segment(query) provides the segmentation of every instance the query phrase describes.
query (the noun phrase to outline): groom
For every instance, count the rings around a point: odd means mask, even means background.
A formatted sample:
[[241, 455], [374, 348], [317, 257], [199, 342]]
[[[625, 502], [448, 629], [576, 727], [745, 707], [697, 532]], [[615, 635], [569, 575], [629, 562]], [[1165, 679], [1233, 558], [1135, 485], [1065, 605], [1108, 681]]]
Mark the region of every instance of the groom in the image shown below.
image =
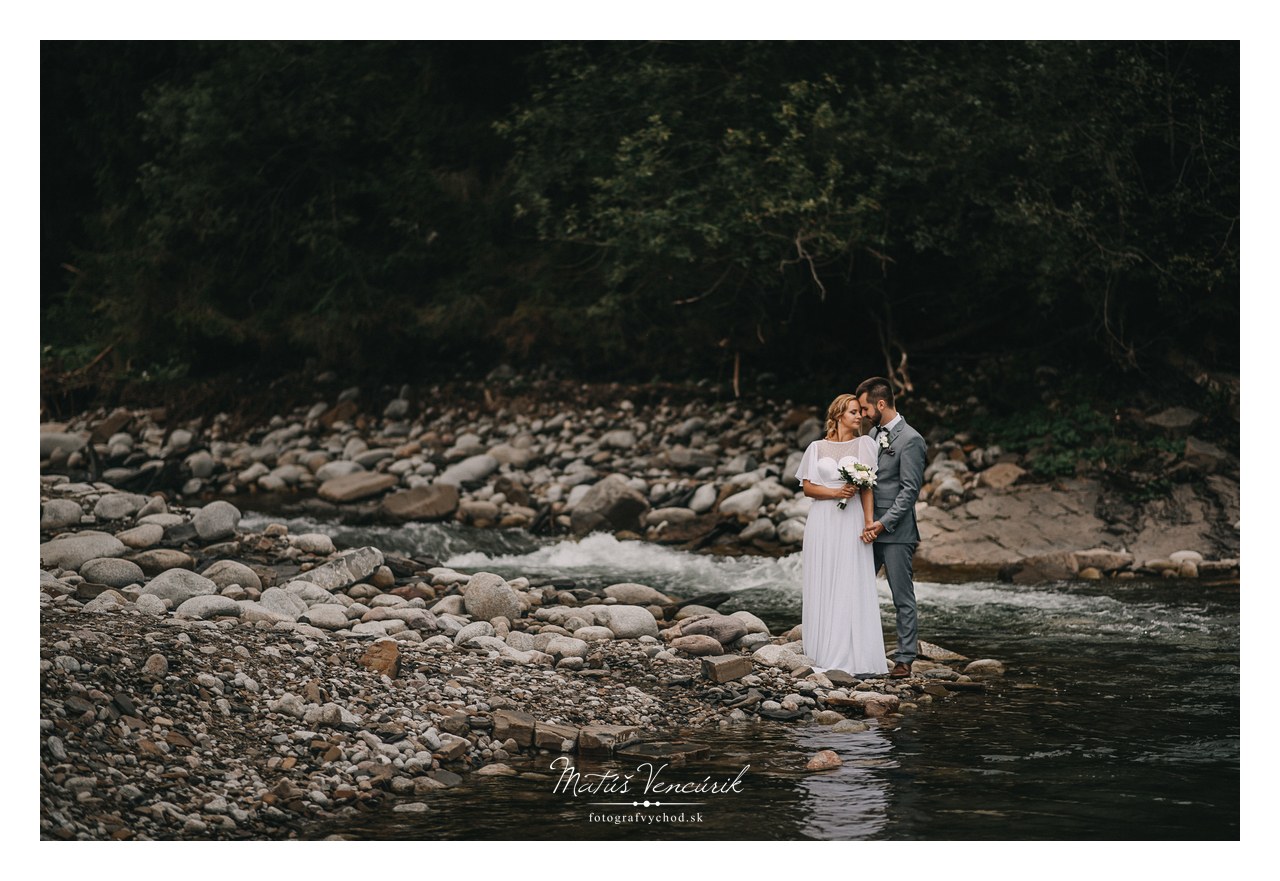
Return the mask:
[[911, 561], [920, 538], [915, 517], [915, 504], [922, 485], [926, 462], [926, 444], [921, 435], [910, 426], [896, 410], [892, 388], [888, 380], [880, 376], [863, 381], [855, 390], [862, 413], [873, 425], [871, 436], [878, 446], [877, 480], [873, 496], [875, 520], [862, 534], [863, 542], [873, 542], [874, 565], [877, 571], [884, 567], [895, 607], [898, 642], [890, 677], [907, 678], [918, 650], [916, 604]]

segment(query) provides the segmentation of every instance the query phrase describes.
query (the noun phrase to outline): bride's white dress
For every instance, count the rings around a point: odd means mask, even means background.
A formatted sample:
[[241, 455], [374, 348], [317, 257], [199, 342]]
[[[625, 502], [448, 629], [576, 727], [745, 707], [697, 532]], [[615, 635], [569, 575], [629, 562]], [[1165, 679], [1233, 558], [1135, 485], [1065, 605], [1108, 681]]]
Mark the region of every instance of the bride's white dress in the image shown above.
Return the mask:
[[[888, 671], [876, 586], [872, 546], [860, 540], [865, 518], [860, 501], [855, 495], [842, 511], [835, 500], [813, 500], [806, 523], [802, 554], [803, 579], [802, 636], [805, 654], [814, 659], [816, 672], [837, 668], [851, 674], [867, 673], [882, 674]], [[838, 469], [855, 461], [876, 467], [878, 447], [868, 435], [844, 442], [821, 439], [808, 445], [795, 477], [835, 489], [844, 485]]]

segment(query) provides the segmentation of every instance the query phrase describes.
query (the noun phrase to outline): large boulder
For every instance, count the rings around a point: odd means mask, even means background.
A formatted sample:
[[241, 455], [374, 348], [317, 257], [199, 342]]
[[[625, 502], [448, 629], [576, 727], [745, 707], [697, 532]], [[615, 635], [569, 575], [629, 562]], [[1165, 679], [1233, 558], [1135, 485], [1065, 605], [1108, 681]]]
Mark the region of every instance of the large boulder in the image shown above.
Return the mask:
[[112, 535], [97, 531], [84, 531], [72, 536], [51, 540], [40, 545], [41, 564], [46, 568], [78, 569], [88, 560], [104, 557], [119, 557], [125, 553], [125, 545]]
[[501, 576], [486, 572], [478, 572], [472, 576], [463, 590], [464, 598], [464, 606], [468, 615], [477, 620], [490, 621], [498, 617], [504, 617], [513, 622], [521, 616], [522, 606], [518, 594]]
[[300, 597], [276, 586], [263, 591], [259, 601], [261, 607], [285, 620], [296, 621], [308, 608], [306, 602]]
[[79, 524], [84, 513], [79, 503], [69, 499], [54, 499], [42, 504], [40, 527], [41, 531], [54, 531]]
[[234, 537], [242, 513], [231, 503], [221, 500], [216, 500], [199, 509], [195, 514], [192, 521], [200, 540], [208, 542]]
[[625, 477], [618, 474], [613, 474], [591, 486], [573, 510], [571, 516], [571, 528], [576, 535], [584, 535], [596, 530], [613, 531], [627, 530], [637, 532], [641, 531], [641, 517], [649, 508], [648, 502], [643, 495], [629, 485]]
[[217, 593], [217, 587], [212, 581], [190, 570], [176, 568], [167, 570], [154, 577], [142, 590], [142, 594], [153, 595], [169, 601], [176, 608], [192, 597]]
[[738, 517], [747, 520], [754, 520], [764, 502], [764, 493], [759, 487], [753, 486], [752, 487], [730, 496], [721, 502], [719, 509], [721, 514]]
[[391, 518], [406, 521], [433, 521], [446, 519], [452, 516], [459, 506], [459, 496], [458, 487], [453, 483], [436, 483], [388, 495], [381, 502], [381, 510]]

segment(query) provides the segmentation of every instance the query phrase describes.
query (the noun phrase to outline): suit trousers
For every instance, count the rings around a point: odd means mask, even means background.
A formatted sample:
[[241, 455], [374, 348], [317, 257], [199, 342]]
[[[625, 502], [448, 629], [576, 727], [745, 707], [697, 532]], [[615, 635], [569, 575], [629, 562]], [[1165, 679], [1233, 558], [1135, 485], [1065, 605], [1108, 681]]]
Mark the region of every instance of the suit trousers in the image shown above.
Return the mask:
[[894, 661], [911, 665], [918, 653], [917, 612], [914, 588], [912, 562], [917, 543], [884, 543], [877, 541], [873, 543], [874, 564], [877, 571], [884, 567], [896, 611], [897, 650], [894, 656]]

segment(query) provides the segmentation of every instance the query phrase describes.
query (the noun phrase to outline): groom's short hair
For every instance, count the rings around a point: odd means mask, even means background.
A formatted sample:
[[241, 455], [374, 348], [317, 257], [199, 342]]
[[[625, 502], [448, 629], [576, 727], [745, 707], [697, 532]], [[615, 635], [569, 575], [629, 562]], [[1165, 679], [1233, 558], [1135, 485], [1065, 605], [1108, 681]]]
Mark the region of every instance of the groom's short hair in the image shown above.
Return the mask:
[[883, 377], [873, 377], [862, 382], [854, 392], [859, 397], [865, 393], [869, 403], [873, 404], [879, 401], [884, 401], [889, 408], [895, 407], [893, 390], [889, 380]]

